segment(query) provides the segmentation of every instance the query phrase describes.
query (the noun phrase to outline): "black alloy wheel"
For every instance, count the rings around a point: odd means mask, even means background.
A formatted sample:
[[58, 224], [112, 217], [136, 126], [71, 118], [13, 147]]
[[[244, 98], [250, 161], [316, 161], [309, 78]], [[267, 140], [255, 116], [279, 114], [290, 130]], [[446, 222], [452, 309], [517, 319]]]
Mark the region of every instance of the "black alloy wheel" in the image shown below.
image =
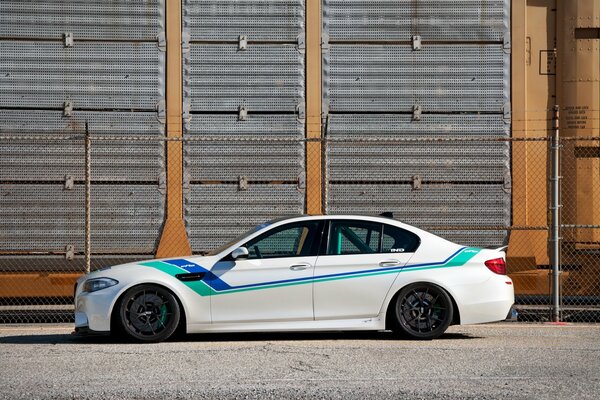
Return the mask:
[[133, 287], [126, 292], [121, 299], [119, 307], [121, 330], [131, 338], [143, 342], [159, 342], [167, 339], [174, 333], [178, 326], [180, 319], [180, 310], [179, 305], [172, 293], [160, 286], [148, 284]]
[[445, 332], [452, 321], [453, 317], [453, 304], [447, 292], [438, 286], [430, 283], [416, 283], [407, 286], [400, 291], [395, 304], [395, 331], [407, 337], [415, 339], [431, 340], [440, 336]]

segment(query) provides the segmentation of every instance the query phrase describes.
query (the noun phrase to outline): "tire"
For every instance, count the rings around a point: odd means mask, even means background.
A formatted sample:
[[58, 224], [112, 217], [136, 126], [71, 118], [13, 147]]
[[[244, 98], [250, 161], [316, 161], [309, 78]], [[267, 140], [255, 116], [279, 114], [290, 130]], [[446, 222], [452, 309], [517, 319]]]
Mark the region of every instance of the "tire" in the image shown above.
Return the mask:
[[120, 331], [130, 338], [140, 342], [160, 342], [166, 340], [173, 335], [179, 325], [180, 317], [180, 308], [177, 300], [173, 294], [163, 287], [157, 285], [147, 284], [132, 287], [125, 292], [119, 303], [119, 313]]
[[449, 296], [445, 290], [436, 285], [428, 283], [415, 283], [405, 287], [399, 292], [394, 305], [394, 331], [405, 337], [413, 339], [430, 340], [437, 338], [445, 332], [453, 319], [453, 305]]

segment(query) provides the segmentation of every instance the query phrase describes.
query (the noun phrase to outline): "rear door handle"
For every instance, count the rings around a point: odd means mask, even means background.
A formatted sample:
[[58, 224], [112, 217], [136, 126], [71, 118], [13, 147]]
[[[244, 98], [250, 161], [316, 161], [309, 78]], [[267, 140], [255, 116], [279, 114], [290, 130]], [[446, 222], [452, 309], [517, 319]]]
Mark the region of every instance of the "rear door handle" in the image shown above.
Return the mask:
[[391, 267], [398, 266], [400, 265], [400, 261], [392, 259], [388, 260], [385, 260], [380, 262], [379, 265], [381, 267]]
[[304, 270], [312, 267], [312, 265], [307, 263], [300, 263], [298, 264], [294, 264], [289, 267], [290, 270], [295, 271]]

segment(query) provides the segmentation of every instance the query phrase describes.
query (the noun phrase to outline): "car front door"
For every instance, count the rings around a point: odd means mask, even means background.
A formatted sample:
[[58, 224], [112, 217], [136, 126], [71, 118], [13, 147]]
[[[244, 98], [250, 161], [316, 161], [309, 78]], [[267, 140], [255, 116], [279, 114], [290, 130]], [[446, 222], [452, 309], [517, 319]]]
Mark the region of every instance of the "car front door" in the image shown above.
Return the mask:
[[233, 260], [228, 257], [216, 264], [211, 270], [220, 287], [211, 297], [212, 323], [272, 322], [279, 321], [313, 320], [312, 279], [324, 222], [316, 220], [291, 223], [276, 227], [247, 242], [244, 246], [249, 250], [248, 258]]
[[314, 280], [314, 307], [316, 320], [329, 319], [350, 319], [368, 317], [373, 317], [379, 314], [385, 298], [400, 270], [411, 258], [419, 243], [419, 238], [413, 233], [391, 225], [362, 220], [333, 220], [329, 223], [327, 243], [317, 261]]

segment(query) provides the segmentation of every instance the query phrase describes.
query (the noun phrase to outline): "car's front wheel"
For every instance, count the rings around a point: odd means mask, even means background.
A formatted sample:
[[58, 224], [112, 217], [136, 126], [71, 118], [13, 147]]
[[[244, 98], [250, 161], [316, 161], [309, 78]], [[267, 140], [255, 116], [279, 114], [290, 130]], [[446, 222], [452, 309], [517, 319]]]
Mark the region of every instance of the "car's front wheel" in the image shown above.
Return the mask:
[[159, 342], [168, 339], [176, 330], [180, 320], [180, 308], [178, 302], [171, 292], [161, 286], [149, 284], [145, 284], [131, 288], [125, 292], [120, 301], [119, 308], [119, 320], [122, 332], [131, 338], [139, 341], [148, 342]]
[[438, 286], [430, 283], [414, 283], [403, 288], [399, 293], [396, 299], [394, 310], [395, 321], [394, 326], [394, 330], [404, 336], [415, 339], [431, 340], [436, 338], [443, 334], [450, 324], [453, 318], [453, 304], [447, 292]]

